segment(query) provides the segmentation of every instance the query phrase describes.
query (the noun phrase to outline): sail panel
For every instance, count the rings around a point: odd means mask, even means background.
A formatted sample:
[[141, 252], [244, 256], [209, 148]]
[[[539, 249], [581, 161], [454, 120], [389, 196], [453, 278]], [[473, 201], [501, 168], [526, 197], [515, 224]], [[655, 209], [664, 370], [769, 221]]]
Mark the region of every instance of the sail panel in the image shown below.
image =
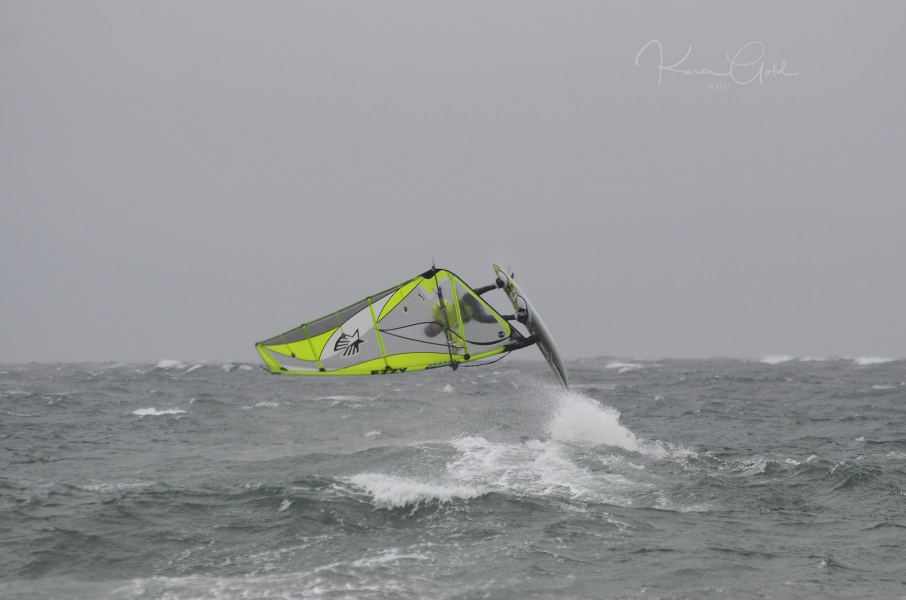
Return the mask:
[[449, 271], [440, 269], [430, 271], [331, 314], [259, 343], [255, 345], [269, 369], [275, 373], [310, 375], [370, 374], [424, 369], [469, 361], [502, 353], [520, 334], [462, 280]]

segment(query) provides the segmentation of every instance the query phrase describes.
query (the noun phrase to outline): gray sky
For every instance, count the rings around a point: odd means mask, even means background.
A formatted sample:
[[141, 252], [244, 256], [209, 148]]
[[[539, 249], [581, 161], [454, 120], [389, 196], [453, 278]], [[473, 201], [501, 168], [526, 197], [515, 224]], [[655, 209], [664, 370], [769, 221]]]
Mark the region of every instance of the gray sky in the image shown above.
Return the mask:
[[[510, 262], [568, 358], [606, 354], [643, 357], [760, 356], [765, 354], [906, 356], [906, 234], [904, 73], [906, 6], [901, 2], [652, 3], [556, 2], [47, 2], [3, 0], [0, 14], [0, 361], [207, 359], [254, 360], [253, 343], [423, 271], [433, 258], [477, 286], [491, 281], [490, 260]], [[749, 42], [762, 42], [766, 72], [785, 58], [787, 74], [744, 85], [725, 77], [665, 72], [659, 87], [655, 47], [635, 56], [649, 40], [660, 40], [666, 66], [693, 52], [680, 69], [728, 70], [727, 58]], [[750, 79], [757, 65], [734, 69], [738, 80]], [[736, 62], [754, 61], [757, 48], [751, 45]]]

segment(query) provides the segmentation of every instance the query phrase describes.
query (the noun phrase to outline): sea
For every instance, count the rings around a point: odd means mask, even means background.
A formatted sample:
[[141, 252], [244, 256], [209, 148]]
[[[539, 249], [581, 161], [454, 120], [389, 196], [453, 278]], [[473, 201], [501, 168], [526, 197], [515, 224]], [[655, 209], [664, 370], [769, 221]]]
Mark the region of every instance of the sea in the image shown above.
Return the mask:
[[155, 363], [0, 364], [0, 597], [8, 599], [252, 599], [256, 598], [405, 599], [906, 598], [906, 361], [872, 357], [817, 359], [776, 356], [757, 360], [635, 360], [604, 357], [567, 362], [572, 390], [560, 390], [545, 363], [508, 359], [486, 367], [352, 378], [283, 377], [270, 375], [255, 364], [161, 360]]

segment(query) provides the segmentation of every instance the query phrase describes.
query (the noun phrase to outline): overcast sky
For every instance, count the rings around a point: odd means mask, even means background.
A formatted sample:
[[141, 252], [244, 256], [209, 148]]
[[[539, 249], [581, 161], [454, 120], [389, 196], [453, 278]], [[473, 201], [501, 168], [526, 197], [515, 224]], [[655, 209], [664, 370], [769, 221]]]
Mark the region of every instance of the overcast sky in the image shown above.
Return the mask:
[[[658, 357], [797, 355], [906, 356], [906, 130], [904, 73], [906, 6], [903, 2], [455, 2], [56, 2], [2, 0], [0, 15], [0, 361], [208, 359], [255, 360], [253, 343], [421, 272], [435, 259], [476, 286], [491, 282], [491, 260], [511, 264], [568, 358], [602, 355]], [[651, 40], [659, 40], [665, 67], [692, 53], [676, 70], [698, 69], [699, 75], [658, 70], [657, 43], [636, 55]], [[734, 80], [722, 75], [739, 50]], [[762, 60], [764, 77], [750, 84]]]

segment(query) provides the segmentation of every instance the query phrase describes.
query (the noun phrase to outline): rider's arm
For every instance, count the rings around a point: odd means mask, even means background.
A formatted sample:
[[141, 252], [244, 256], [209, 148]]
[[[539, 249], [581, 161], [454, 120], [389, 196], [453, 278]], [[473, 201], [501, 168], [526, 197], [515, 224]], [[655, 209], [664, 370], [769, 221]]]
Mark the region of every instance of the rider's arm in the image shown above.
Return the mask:
[[475, 293], [480, 296], [487, 292], [498, 288], [497, 284], [491, 284], [474, 289]]

